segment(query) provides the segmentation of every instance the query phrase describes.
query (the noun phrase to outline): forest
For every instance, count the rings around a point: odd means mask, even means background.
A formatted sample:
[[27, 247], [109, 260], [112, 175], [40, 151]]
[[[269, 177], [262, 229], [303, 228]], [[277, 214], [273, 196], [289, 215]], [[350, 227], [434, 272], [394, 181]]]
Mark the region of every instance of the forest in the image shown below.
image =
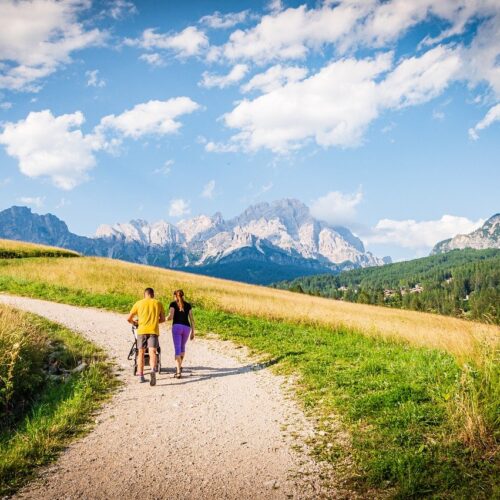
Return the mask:
[[346, 271], [336, 275], [328, 274], [308, 276], [273, 284], [276, 288], [352, 302], [378, 305], [437, 313], [452, 316], [472, 319], [488, 323], [500, 324], [500, 249], [479, 250], [465, 249], [408, 261], [395, 263], [383, 266]]

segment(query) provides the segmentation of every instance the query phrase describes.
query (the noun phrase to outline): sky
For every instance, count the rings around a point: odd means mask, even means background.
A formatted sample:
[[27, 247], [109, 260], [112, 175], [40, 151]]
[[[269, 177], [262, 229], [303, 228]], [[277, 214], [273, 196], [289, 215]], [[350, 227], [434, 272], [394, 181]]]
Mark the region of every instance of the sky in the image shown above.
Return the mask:
[[195, 215], [219, 212], [230, 219], [251, 204], [295, 197], [308, 205], [316, 218], [351, 228], [374, 254], [401, 260], [427, 255], [436, 242], [456, 234], [470, 232], [499, 210], [500, 162], [500, 2], [496, 0], [348, 0], [316, 2], [173, 1], [89, 0], [0, 0], [0, 210], [13, 205], [29, 205], [37, 213], [55, 213], [77, 234], [92, 235], [100, 224], [140, 219], [178, 221]]

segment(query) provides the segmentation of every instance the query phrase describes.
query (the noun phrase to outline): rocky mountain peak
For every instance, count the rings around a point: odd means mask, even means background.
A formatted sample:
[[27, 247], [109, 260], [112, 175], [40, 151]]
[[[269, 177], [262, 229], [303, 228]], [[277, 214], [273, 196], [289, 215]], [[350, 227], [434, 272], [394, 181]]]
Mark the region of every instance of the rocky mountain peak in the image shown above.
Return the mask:
[[477, 249], [500, 248], [500, 213], [497, 213], [489, 218], [481, 227], [466, 235], [462, 234], [458, 234], [452, 238], [439, 242], [433, 249], [431, 254], [435, 254], [444, 253], [452, 250], [470, 248]]
[[[99, 255], [166, 267], [200, 269], [209, 267], [217, 276], [217, 266], [227, 264], [231, 270], [225, 277], [240, 276], [247, 269], [253, 269], [252, 276], [262, 275], [262, 280], [272, 279], [265, 274], [276, 266], [282, 269], [280, 276], [284, 279], [292, 272], [298, 274], [333, 271], [343, 268], [361, 267], [384, 264], [382, 260], [365, 251], [362, 242], [345, 227], [334, 227], [313, 218], [306, 204], [294, 199], [283, 199], [271, 203], [263, 202], [249, 207], [238, 216], [226, 222], [219, 212], [211, 216], [202, 215], [182, 220], [176, 225], [163, 220], [151, 223], [143, 219], [137, 219], [124, 223], [100, 225], [92, 239], [70, 233], [65, 223], [54, 216], [33, 214], [30, 209], [23, 207], [13, 207], [0, 213], [0, 237], [50, 244], [76, 250], [87, 255]], [[265, 264], [267, 271], [263, 274], [255, 270]], [[248, 262], [240, 268], [238, 262]]]

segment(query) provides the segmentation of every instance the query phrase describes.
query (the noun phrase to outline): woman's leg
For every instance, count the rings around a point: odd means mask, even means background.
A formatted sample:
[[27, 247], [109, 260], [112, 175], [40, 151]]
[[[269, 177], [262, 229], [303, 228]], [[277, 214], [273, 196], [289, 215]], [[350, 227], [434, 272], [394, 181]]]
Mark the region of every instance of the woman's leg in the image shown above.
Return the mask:
[[176, 369], [177, 374], [179, 375], [182, 362], [181, 358], [182, 348], [182, 342], [183, 338], [182, 331], [182, 325], [175, 324], [172, 328], [172, 334], [174, 346], [175, 355]]
[[185, 352], [186, 344], [189, 338], [190, 334], [190, 328], [188, 327], [183, 325], [182, 338], [181, 344], [180, 361], [180, 366], [182, 369], [182, 363], [184, 359], [185, 356]]
[[182, 357], [183, 356], [179, 355], [175, 357], [176, 365], [176, 373], [179, 374], [181, 373], [182, 363]]

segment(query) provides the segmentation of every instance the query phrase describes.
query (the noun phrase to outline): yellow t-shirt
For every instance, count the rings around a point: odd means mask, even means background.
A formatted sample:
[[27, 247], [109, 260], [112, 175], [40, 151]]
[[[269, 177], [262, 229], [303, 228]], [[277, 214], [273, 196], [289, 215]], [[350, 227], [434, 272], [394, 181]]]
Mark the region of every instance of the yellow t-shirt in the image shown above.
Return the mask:
[[153, 298], [145, 298], [135, 303], [130, 313], [137, 316], [139, 325], [137, 332], [139, 334], [155, 334], [159, 335], [159, 322], [160, 314], [164, 312], [164, 308], [161, 302]]

